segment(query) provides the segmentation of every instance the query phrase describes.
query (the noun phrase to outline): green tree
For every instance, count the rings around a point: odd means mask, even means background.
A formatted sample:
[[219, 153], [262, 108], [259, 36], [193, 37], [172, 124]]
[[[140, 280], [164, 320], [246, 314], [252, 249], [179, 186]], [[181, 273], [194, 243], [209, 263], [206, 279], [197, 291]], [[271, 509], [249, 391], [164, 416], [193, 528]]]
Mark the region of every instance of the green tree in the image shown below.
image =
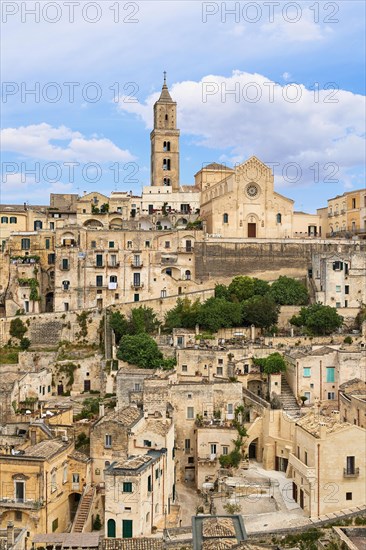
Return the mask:
[[241, 319], [242, 315], [241, 310], [241, 304], [229, 302], [222, 298], [210, 298], [204, 302], [199, 311], [197, 317], [198, 324], [205, 329], [215, 332], [221, 328], [226, 328], [241, 325]]
[[24, 336], [28, 329], [21, 319], [17, 318], [13, 319], [10, 324], [10, 335], [21, 340]]
[[120, 341], [121, 337], [129, 332], [129, 324], [125, 316], [118, 311], [117, 311], [110, 314], [109, 319], [109, 323], [115, 334], [117, 345]]
[[230, 296], [233, 301], [237, 301], [241, 302], [250, 298], [254, 296], [254, 282], [252, 278], [247, 276], [238, 276], [234, 277], [228, 287], [228, 291]]
[[263, 369], [266, 374], [277, 374], [281, 372], [285, 372], [286, 370], [286, 363], [283, 357], [280, 353], [276, 352], [271, 354], [265, 359], [264, 369], [263, 367]]
[[197, 323], [197, 318], [201, 305], [199, 300], [192, 302], [186, 297], [184, 298], [178, 298], [176, 306], [167, 312], [165, 316], [165, 326], [168, 330], [172, 330], [174, 328], [194, 328]]
[[294, 316], [290, 319], [290, 323], [295, 326], [304, 327], [310, 334], [321, 335], [328, 335], [332, 333], [342, 326], [343, 322], [343, 317], [338, 314], [335, 308], [329, 306], [325, 306], [319, 303], [310, 305], [310, 306], [301, 308], [299, 315]]
[[160, 324], [153, 309], [145, 306], [141, 306], [133, 309], [132, 308], [129, 325], [129, 334], [139, 334], [144, 332], [148, 334], [151, 334], [156, 332]]
[[270, 286], [268, 282], [260, 279], [254, 278], [253, 277], [254, 289], [254, 295], [258, 295], [263, 296], [267, 294], [270, 290]]
[[23, 337], [20, 341], [20, 347], [22, 351], [26, 350], [30, 347], [31, 343], [31, 342], [27, 337]]
[[228, 300], [230, 299], [230, 294], [226, 285], [222, 284], [217, 284], [214, 289], [215, 295], [214, 293], [215, 298], [222, 298]]
[[267, 295], [263, 296], [254, 296], [243, 303], [242, 308], [242, 317], [244, 325], [248, 326], [253, 324], [254, 326], [262, 328], [268, 328], [277, 323], [279, 311], [277, 305], [271, 297]]
[[270, 287], [270, 295], [278, 305], [306, 305], [309, 301], [309, 294], [307, 289], [303, 283], [295, 279], [284, 276], [280, 276]]
[[117, 357], [122, 360], [135, 365], [141, 368], [172, 368], [176, 362], [174, 358], [165, 359], [155, 340], [145, 333], [141, 333], [136, 335], [125, 335], [121, 337], [119, 348], [117, 352]]

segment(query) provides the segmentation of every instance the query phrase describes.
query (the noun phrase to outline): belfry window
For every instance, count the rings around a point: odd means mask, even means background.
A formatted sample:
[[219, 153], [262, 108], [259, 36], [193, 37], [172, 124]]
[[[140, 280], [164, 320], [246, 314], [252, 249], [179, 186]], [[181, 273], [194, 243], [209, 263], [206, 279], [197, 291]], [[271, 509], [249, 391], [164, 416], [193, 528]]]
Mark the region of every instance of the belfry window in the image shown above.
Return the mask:
[[164, 178], [163, 182], [164, 184], [164, 186], [171, 186], [171, 183], [170, 178]]
[[168, 151], [169, 153], [170, 149], [170, 141], [164, 141], [163, 144], [163, 151], [166, 151], [164, 152]]
[[163, 170], [165, 171], [169, 171], [170, 169], [170, 159], [163, 159]]

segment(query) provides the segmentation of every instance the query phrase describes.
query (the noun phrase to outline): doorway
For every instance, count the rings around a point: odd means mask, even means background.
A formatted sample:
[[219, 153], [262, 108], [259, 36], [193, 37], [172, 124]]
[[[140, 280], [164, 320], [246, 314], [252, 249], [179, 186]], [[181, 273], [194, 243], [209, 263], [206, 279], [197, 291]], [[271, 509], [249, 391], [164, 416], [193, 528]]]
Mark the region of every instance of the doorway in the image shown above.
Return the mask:
[[256, 223], [248, 223], [248, 238], [256, 238]]
[[123, 520], [122, 523], [122, 538], [132, 538], [133, 534], [133, 521], [131, 520]]

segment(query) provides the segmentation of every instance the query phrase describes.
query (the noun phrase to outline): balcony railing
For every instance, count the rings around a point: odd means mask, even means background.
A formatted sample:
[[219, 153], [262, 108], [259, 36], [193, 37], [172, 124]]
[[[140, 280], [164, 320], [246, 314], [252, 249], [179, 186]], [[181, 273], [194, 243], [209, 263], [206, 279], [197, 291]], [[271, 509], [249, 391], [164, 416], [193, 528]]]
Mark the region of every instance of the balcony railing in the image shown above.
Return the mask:
[[107, 263], [109, 264], [107, 264], [109, 268], [117, 268], [121, 265], [120, 264], [119, 262], [113, 262], [115, 263], [109, 262]]
[[4, 498], [0, 498], [0, 508], [3, 507], [14, 509], [29, 509], [38, 510], [43, 506], [43, 502], [40, 500], [26, 499]]
[[141, 282], [137, 284], [133, 283], [131, 283], [131, 288], [142, 288], [144, 287], [144, 283], [142, 282]]
[[344, 468], [343, 471], [343, 477], [350, 478], [354, 478], [358, 477], [360, 472], [360, 468], [358, 467], [356, 468], [350, 469]]
[[131, 268], [136, 269], [142, 268], [143, 266], [143, 262], [135, 263], [137, 262], [131, 262]]

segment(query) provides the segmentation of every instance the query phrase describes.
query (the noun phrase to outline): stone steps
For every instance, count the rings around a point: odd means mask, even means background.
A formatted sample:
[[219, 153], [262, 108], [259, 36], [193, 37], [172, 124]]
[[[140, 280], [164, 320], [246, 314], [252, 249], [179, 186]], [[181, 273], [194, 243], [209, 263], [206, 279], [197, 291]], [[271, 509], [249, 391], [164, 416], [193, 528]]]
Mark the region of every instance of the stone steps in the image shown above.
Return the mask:
[[90, 490], [84, 494], [79, 504], [74, 522], [72, 528], [72, 532], [77, 533], [82, 533], [86, 521], [89, 515], [89, 513], [93, 499], [94, 495], [94, 486]]

